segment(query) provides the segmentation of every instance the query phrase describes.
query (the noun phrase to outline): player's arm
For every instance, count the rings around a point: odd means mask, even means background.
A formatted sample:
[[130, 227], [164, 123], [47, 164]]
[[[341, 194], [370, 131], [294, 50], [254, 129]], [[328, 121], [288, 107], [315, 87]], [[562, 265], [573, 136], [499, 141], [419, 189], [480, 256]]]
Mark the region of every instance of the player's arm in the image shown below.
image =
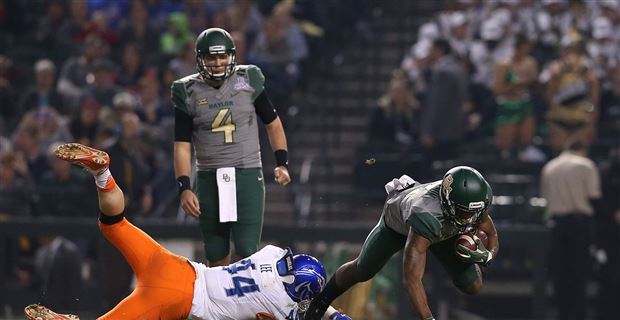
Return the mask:
[[422, 280], [424, 273], [426, 261], [426, 254], [431, 243], [429, 240], [417, 234], [410, 229], [407, 239], [404, 251], [403, 272], [403, 278], [404, 286], [407, 292], [410, 302], [413, 306], [421, 319], [434, 319], [428, 304], [426, 295]]
[[178, 183], [181, 207], [189, 214], [196, 217], [200, 214], [199, 201], [191, 189], [190, 175], [191, 169], [191, 142], [193, 131], [193, 119], [189, 113], [189, 109], [186, 100], [186, 93], [184, 84], [179, 82], [174, 82], [172, 86], [172, 99], [175, 109], [175, 129], [174, 155], [173, 160], [175, 176]]
[[486, 212], [483, 217], [481, 223], [478, 228], [486, 233], [488, 237], [488, 246], [487, 250], [488, 250], [492, 253], [492, 257], [496, 257], [499, 251], [499, 245], [498, 234], [491, 216]]
[[290, 176], [288, 172], [288, 160], [287, 141], [282, 122], [277, 114], [274, 106], [268, 97], [264, 89], [254, 102], [254, 104], [257, 114], [265, 126], [270, 144], [276, 159], [276, 168], [274, 169], [274, 173], [276, 182], [282, 185], [287, 185], [290, 181]]

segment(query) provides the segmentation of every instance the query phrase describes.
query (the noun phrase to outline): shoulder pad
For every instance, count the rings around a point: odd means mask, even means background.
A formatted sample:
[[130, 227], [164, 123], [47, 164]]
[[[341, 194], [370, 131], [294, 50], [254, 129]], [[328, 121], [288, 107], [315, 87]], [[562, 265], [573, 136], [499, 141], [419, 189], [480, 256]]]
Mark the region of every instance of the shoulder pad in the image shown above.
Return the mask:
[[414, 213], [409, 216], [408, 221], [411, 228], [415, 233], [427, 239], [433, 243], [440, 239], [441, 235], [441, 224], [432, 214], [424, 212], [420, 213]]

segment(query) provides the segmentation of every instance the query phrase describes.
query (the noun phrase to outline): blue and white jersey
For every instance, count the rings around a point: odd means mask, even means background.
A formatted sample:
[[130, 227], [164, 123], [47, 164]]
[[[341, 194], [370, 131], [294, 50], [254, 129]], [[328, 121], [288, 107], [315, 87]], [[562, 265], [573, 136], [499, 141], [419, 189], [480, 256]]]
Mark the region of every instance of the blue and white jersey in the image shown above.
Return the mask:
[[283, 283], [283, 279], [277, 271], [277, 262], [286, 255], [287, 250], [269, 245], [251, 256], [231, 265], [224, 267], [207, 268], [204, 264], [191, 262], [196, 271], [196, 280], [194, 284], [194, 296], [189, 319], [203, 319], [207, 320], [216, 319], [220, 320], [254, 319], [257, 312], [267, 312], [273, 315], [278, 319], [294, 320], [298, 318], [297, 313], [297, 304], [287, 295]]

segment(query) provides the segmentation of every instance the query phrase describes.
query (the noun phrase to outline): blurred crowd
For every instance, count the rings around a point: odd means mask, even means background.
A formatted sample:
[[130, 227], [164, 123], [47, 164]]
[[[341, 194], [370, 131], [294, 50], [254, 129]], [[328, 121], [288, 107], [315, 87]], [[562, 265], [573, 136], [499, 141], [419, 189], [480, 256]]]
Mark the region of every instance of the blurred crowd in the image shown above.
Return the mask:
[[[103, 149], [112, 156], [111, 170], [126, 194], [126, 217], [175, 217], [178, 210], [177, 192], [172, 163], [173, 129], [174, 124], [169, 85], [175, 80], [196, 73], [195, 37], [205, 29], [216, 26], [228, 30], [235, 39], [237, 64], [257, 64], [266, 76], [271, 99], [284, 119], [292, 94], [299, 86], [304, 60], [310, 53], [311, 39], [320, 35], [320, 27], [313, 22], [313, 3], [305, 1], [199, 0], [54, 0], [36, 1], [0, 0], [0, 139], [0, 221], [28, 217], [95, 217], [97, 210], [96, 194], [89, 174], [55, 158], [52, 153], [58, 143], [73, 141]], [[20, 237], [10, 244], [11, 275], [23, 285], [43, 289], [49, 299], [66, 299], [47, 302], [62, 309], [70, 305], [81, 285], [81, 278], [87, 278], [80, 259], [92, 257], [102, 250], [112, 251], [110, 245], [87, 243], [80, 239]], [[119, 255], [101, 262], [116, 265], [114, 275], [101, 273], [105, 286], [103, 304], [112, 305], [127, 292], [131, 279], [131, 272]]]
[[453, 158], [456, 154], [448, 152], [461, 141], [492, 137], [500, 159], [541, 163], [560, 151], [567, 137], [582, 136], [589, 144], [618, 135], [620, 118], [620, 2], [616, 0], [584, 1], [552, 0], [505, 0], [489, 1], [459, 0], [447, 2], [447, 8], [421, 25], [417, 31], [417, 40], [403, 58], [400, 69], [393, 73], [387, 94], [381, 98], [372, 118], [369, 137], [371, 141], [392, 141], [402, 146], [419, 146], [432, 158]]
[[[176, 196], [172, 165], [173, 114], [169, 99], [171, 82], [197, 72], [194, 45], [195, 37], [206, 28], [219, 27], [229, 30], [235, 39], [238, 64], [257, 64], [267, 77], [272, 99], [284, 116], [291, 94], [296, 87], [302, 71], [301, 63], [309, 53], [306, 34], [296, 19], [311, 10], [301, 2], [284, 1], [220, 0], [214, 1], [192, 0], [185, 1], [167, 0], [49, 0], [30, 3], [19, 1], [0, 1], [0, 12], [0, 107], [0, 217], [39, 215], [90, 215], [88, 189], [82, 187], [84, 175], [54, 160], [50, 153], [58, 142], [74, 141], [106, 149], [114, 159], [112, 169], [126, 192], [131, 214], [148, 214], [157, 216], [176, 213]], [[59, 186], [67, 186], [61, 202], [53, 196]]]

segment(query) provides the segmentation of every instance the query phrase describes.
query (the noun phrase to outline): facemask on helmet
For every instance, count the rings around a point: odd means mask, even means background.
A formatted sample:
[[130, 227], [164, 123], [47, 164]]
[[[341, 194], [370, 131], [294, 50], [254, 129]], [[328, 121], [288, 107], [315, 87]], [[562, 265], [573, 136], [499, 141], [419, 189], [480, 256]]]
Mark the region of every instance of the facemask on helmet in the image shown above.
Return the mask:
[[292, 257], [285, 257], [278, 262], [278, 272], [282, 275], [287, 274], [288, 281], [284, 281], [284, 286], [287, 293], [292, 300], [296, 302], [300, 302], [310, 300], [322, 291], [326, 283], [326, 273], [322, 264], [315, 258], [311, 256], [303, 254], [299, 254]]

